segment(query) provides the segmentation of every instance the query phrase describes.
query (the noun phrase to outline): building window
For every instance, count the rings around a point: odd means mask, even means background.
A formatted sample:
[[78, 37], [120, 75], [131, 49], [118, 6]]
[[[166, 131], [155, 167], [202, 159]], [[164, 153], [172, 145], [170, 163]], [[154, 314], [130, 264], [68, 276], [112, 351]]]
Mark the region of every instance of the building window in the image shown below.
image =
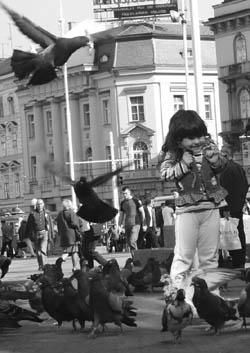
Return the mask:
[[7, 151], [6, 136], [5, 134], [1, 134], [0, 136], [1, 144], [1, 154], [2, 156], [6, 155]]
[[17, 148], [17, 133], [12, 133], [12, 147], [15, 151]]
[[90, 114], [89, 105], [90, 104], [87, 103], [83, 104], [83, 114], [84, 126], [85, 128], [89, 128], [90, 126]]
[[31, 156], [30, 163], [31, 161], [31, 178], [34, 180], [36, 180], [37, 176], [37, 163], [36, 156]]
[[250, 117], [250, 95], [248, 90], [244, 88], [244, 89], [241, 90], [239, 95], [240, 111], [240, 117], [241, 119], [248, 118]]
[[4, 97], [0, 96], [0, 117], [4, 117], [4, 111], [3, 102], [3, 98]]
[[133, 122], [136, 121], [143, 121], [145, 120], [144, 107], [144, 97], [142, 96], [133, 96], [135, 97], [130, 97], [131, 116]]
[[19, 173], [17, 173], [14, 175], [15, 189], [15, 194], [16, 196], [20, 196], [21, 194], [20, 181], [20, 177]]
[[[90, 146], [88, 149], [87, 147], [86, 154], [86, 161], [87, 161], [91, 162], [93, 158], [92, 153], [92, 149]], [[92, 177], [92, 173], [93, 175], [92, 170], [93, 172], [92, 167], [92, 163], [87, 163], [87, 175], [88, 177]]]
[[205, 115], [205, 119], [208, 120], [212, 120], [211, 102], [211, 96], [209, 95], [205, 95], [204, 97], [204, 101]]
[[4, 191], [4, 197], [5, 199], [9, 199], [10, 198], [9, 189], [9, 177], [10, 176], [6, 175], [4, 177], [4, 189], [3, 187]]
[[143, 142], [137, 142], [133, 144], [134, 163], [135, 169], [146, 169], [148, 168], [149, 154], [148, 148], [146, 144]]
[[34, 114], [29, 114], [27, 115], [28, 125], [28, 136], [30, 139], [35, 138], [35, 127]]
[[12, 114], [10, 115], [15, 114], [14, 98], [11, 96], [10, 96], [7, 98], [9, 107], [9, 113]]
[[247, 60], [247, 53], [246, 44], [246, 40], [243, 34], [242, 35], [241, 33], [237, 35], [234, 40], [234, 45], [235, 59], [236, 63], [240, 63], [248, 61]]
[[185, 103], [184, 99], [184, 95], [174, 95], [174, 112], [177, 112], [179, 110], [183, 110], [184, 108]]
[[[111, 148], [110, 146], [106, 146], [105, 150], [106, 154], [106, 159], [111, 161]], [[107, 162], [107, 170], [110, 171], [112, 170], [112, 164], [111, 162]]]
[[106, 124], [110, 124], [110, 103], [109, 99], [103, 99], [102, 101], [102, 105], [103, 119], [103, 123]]
[[45, 114], [46, 114], [46, 118], [47, 132], [49, 134], [53, 134], [52, 116], [52, 115], [51, 111], [47, 110]]

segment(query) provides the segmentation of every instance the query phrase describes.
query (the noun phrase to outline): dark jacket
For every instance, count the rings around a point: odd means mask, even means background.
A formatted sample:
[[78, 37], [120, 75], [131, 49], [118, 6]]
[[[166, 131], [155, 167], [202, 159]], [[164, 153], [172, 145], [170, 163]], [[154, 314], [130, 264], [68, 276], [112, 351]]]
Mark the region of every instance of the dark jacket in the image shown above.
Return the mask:
[[231, 216], [233, 216], [236, 214], [241, 213], [245, 202], [246, 196], [248, 189], [248, 181], [244, 169], [237, 163], [232, 160], [228, 160], [226, 167], [222, 172], [220, 176], [220, 182], [223, 187], [229, 192], [226, 198]]
[[64, 248], [75, 244], [76, 240], [76, 231], [79, 231], [79, 219], [75, 212], [71, 209], [67, 209], [69, 210], [64, 210], [60, 211], [56, 219], [57, 223], [58, 230], [58, 234], [60, 238], [60, 246]]
[[[34, 211], [30, 213], [28, 217], [27, 222], [25, 233], [25, 238], [30, 238], [33, 242], [36, 238], [36, 234], [38, 223], [38, 218], [39, 212], [36, 210], [34, 210]], [[54, 232], [53, 223], [51, 217], [47, 211], [45, 210], [43, 210], [45, 219], [45, 228], [44, 230], [48, 231], [48, 236], [49, 242], [54, 236]]]

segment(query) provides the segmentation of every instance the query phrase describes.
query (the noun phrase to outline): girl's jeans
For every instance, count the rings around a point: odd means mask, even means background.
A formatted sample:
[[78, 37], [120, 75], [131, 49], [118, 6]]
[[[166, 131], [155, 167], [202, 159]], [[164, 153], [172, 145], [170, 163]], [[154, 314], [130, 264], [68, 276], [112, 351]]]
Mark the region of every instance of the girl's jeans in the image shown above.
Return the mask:
[[[197, 248], [197, 254], [199, 266], [199, 269], [204, 270], [211, 268], [218, 268], [218, 248], [219, 238], [220, 216], [218, 209], [211, 209], [209, 210], [204, 210], [179, 214], [176, 216], [175, 231], [176, 240], [175, 253], [171, 269], [171, 277], [174, 284], [177, 277], [177, 282], [179, 283], [180, 276], [185, 277], [192, 267], [196, 250]], [[182, 286], [178, 283], [178, 287]]]

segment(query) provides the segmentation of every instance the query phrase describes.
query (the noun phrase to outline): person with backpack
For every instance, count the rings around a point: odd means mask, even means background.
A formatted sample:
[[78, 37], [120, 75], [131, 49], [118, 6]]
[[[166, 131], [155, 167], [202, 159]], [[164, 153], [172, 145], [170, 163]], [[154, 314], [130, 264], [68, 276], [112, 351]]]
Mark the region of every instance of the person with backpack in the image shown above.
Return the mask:
[[134, 257], [134, 251], [137, 250], [137, 242], [141, 225], [144, 232], [147, 230], [145, 219], [145, 214], [143, 206], [140, 200], [134, 197], [133, 196], [131, 190], [126, 186], [122, 188], [122, 191], [124, 199], [121, 203], [120, 207], [119, 222], [118, 220], [119, 230], [124, 224], [125, 231], [125, 235], [128, 243], [132, 258]]

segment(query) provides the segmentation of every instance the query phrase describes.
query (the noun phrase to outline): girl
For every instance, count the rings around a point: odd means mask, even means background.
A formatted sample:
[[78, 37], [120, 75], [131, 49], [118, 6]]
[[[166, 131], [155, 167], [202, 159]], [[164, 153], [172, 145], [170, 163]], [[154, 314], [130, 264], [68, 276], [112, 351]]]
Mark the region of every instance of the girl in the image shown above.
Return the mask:
[[218, 173], [223, 169], [226, 162], [219, 153], [217, 146], [213, 143], [209, 137], [205, 123], [195, 111], [187, 110], [179, 110], [173, 116], [170, 121], [169, 130], [162, 148], [162, 155], [164, 159], [161, 165], [161, 177], [167, 181], [175, 181], [178, 192], [178, 196], [176, 200], [176, 221], [175, 225], [176, 233], [176, 238], [175, 253], [171, 269], [171, 277], [175, 286], [180, 287], [192, 266], [195, 254], [197, 249], [199, 269], [205, 270], [209, 268], [216, 268], [218, 265], [218, 250], [220, 217], [218, 208], [224, 199], [227, 193], [219, 184]]

